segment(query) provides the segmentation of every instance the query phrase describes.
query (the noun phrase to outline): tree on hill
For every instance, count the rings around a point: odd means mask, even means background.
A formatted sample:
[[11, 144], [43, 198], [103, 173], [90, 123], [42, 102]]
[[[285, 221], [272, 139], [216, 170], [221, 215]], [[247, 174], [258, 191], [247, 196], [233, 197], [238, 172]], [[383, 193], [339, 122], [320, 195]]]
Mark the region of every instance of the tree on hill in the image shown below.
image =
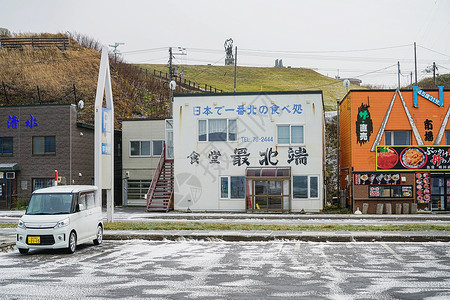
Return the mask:
[[423, 89], [437, 89], [437, 86], [444, 86], [444, 89], [448, 90], [449, 88], [450, 90], [450, 74], [444, 74], [442, 75], [437, 75], [436, 78], [436, 85], [434, 85], [434, 82], [432, 77], [421, 80], [418, 84], [419, 87]]

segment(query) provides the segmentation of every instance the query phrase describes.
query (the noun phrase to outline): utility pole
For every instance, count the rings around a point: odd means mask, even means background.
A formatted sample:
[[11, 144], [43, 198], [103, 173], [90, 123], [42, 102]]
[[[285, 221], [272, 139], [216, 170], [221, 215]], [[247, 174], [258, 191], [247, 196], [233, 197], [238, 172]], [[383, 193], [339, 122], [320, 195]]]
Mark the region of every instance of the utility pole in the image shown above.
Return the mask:
[[117, 50], [118, 46], [126, 44], [124, 43], [115, 42], [114, 45], [109, 45], [109, 46], [114, 48], [114, 61], [117, 62], [116, 58], [117, 54]]
[[172, 47], [170, 47], [169, 50], [169, 83], [171, 79], [172, 81], [173, 75], [173, 71], [172, 62], [173, 56], [172, 51]]
[[236, 93], [236, 89], [237, 73], [237, 45], [235, 48], [235, 65], [234, 80], [234, 93]]
[[398, 88], [400, 91], [400, 64], [398, 60]]
[[415, 86], [417, 86], [417, 62], [416, 47], [416, 42], [414, 42], [414, 52], [415, 68]]
[[413, 74], [411, 70], [410, 75], [410, 85], [412, 90], [413, 83], [413, 79], [411, 78], [413, 78]]
[[436, 68], [437, 70], [436, 64], [437, 63], [433, 62], [433, 80], [435, 87], [436, 85]]

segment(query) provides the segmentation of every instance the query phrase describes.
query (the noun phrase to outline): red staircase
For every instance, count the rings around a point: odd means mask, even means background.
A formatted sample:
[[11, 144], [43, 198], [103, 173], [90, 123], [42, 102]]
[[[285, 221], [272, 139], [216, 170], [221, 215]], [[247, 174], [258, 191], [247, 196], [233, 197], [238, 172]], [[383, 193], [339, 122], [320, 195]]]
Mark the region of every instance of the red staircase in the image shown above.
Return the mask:
[[156, 169], [150, 186], [148, 191], [146, 195], [147, 202], [147, 206], [146, 211], [161, 211], [168, 212], [171, 202], [173, 198], [174, 182], [174, 159], [166, 159], [166, 148], [164, 144], [160, 160]]

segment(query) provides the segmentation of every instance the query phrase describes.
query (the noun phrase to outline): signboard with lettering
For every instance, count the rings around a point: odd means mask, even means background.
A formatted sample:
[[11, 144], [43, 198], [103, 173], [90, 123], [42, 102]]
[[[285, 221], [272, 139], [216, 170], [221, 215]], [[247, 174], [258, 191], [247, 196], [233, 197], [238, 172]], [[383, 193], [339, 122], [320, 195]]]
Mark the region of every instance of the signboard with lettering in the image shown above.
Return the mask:
[[369, 110], [367, 109], [371, 106], [362, 103], [358, 110], [356, 125], [356, 130], [357, 142], [361, 145], [369, 141], [370, 137], [373, 132], [373, 126], [372, 121]]
[[376, 167], [377, 170], [404, 171], [450, 171], [450, 147], [446, 146], [377, 146]]
[[416, 86], [413, 86], [413, 105], [416, 109], [418, 106], [418, 98], [417, 96], [419, 95], [425, 99], [439, 106], [443, 106], [443, 91], [444, 87], [440, 86], [438, 87], [439, 91], [439, 98], [436, 98], [432, 96], [426, 92], [420, 89]]

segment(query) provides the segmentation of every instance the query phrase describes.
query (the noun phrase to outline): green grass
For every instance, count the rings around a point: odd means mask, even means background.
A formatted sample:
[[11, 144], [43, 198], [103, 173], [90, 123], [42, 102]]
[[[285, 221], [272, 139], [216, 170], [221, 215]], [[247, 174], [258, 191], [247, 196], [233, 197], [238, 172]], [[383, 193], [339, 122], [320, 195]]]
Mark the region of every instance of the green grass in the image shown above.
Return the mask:
[[[269, 231], [450, 231], [450, 225], [407, 224], [397, 225], [348, 225], [328, 224], [320, 225], [298, 224], [287, 225], [265, 224], [227, 223], [212, 223], [190, 222], [113, 222], [115, 223], [104, 222], [105, 230], [215, 230], [228, 231], [241, 230], [248, 231], [252, 230]], [[17, 228], [17, 223], [7, 223], [5, 224], [0, 224], [0, 228]]]
[[17, 227], [17, 223], [3, 223], [1, 224], [0, 225], [0, 229], [3, 228], [15, 228]]
[[[323, 91], [324, 104], [326, 110], [336, 110], [336, 99], [342, 99], [346, 92], [341, 81], [322, 75], [310, 69], [300, 68], [278, 68], [248, 67], [237, 67], [237, 92], [283, 91], [298, 91], [319, 90]], [[207, 84], [227, 92], [234, 92], [234, 66], [182, 65], [177, 66], [178, 73], [183, 72], [183, 78], [194, 81], [204, 87]], [[167, 65], [145, 64], [139, 66], [144, 69], [148, 69], [153, 75], [153, 70], [168, 72]], [[361, 87], [352, 85], [350, 89], [364, 89]]]
[[335, 224], [315, 225], [302, 224], [282, 225], [271, 224], [223, 223], [180, 222], [163, 222], [159, 223], [153, 222], [116, 222], [114, 223], [105, 223], [105, 230], [225, 230], [223, 231], [243, 230], [247, 231], [249, 230], [292, 231], [450, 231], [450, 225], [429, 225], [415, 224], [393, 225], [339, 225]]

